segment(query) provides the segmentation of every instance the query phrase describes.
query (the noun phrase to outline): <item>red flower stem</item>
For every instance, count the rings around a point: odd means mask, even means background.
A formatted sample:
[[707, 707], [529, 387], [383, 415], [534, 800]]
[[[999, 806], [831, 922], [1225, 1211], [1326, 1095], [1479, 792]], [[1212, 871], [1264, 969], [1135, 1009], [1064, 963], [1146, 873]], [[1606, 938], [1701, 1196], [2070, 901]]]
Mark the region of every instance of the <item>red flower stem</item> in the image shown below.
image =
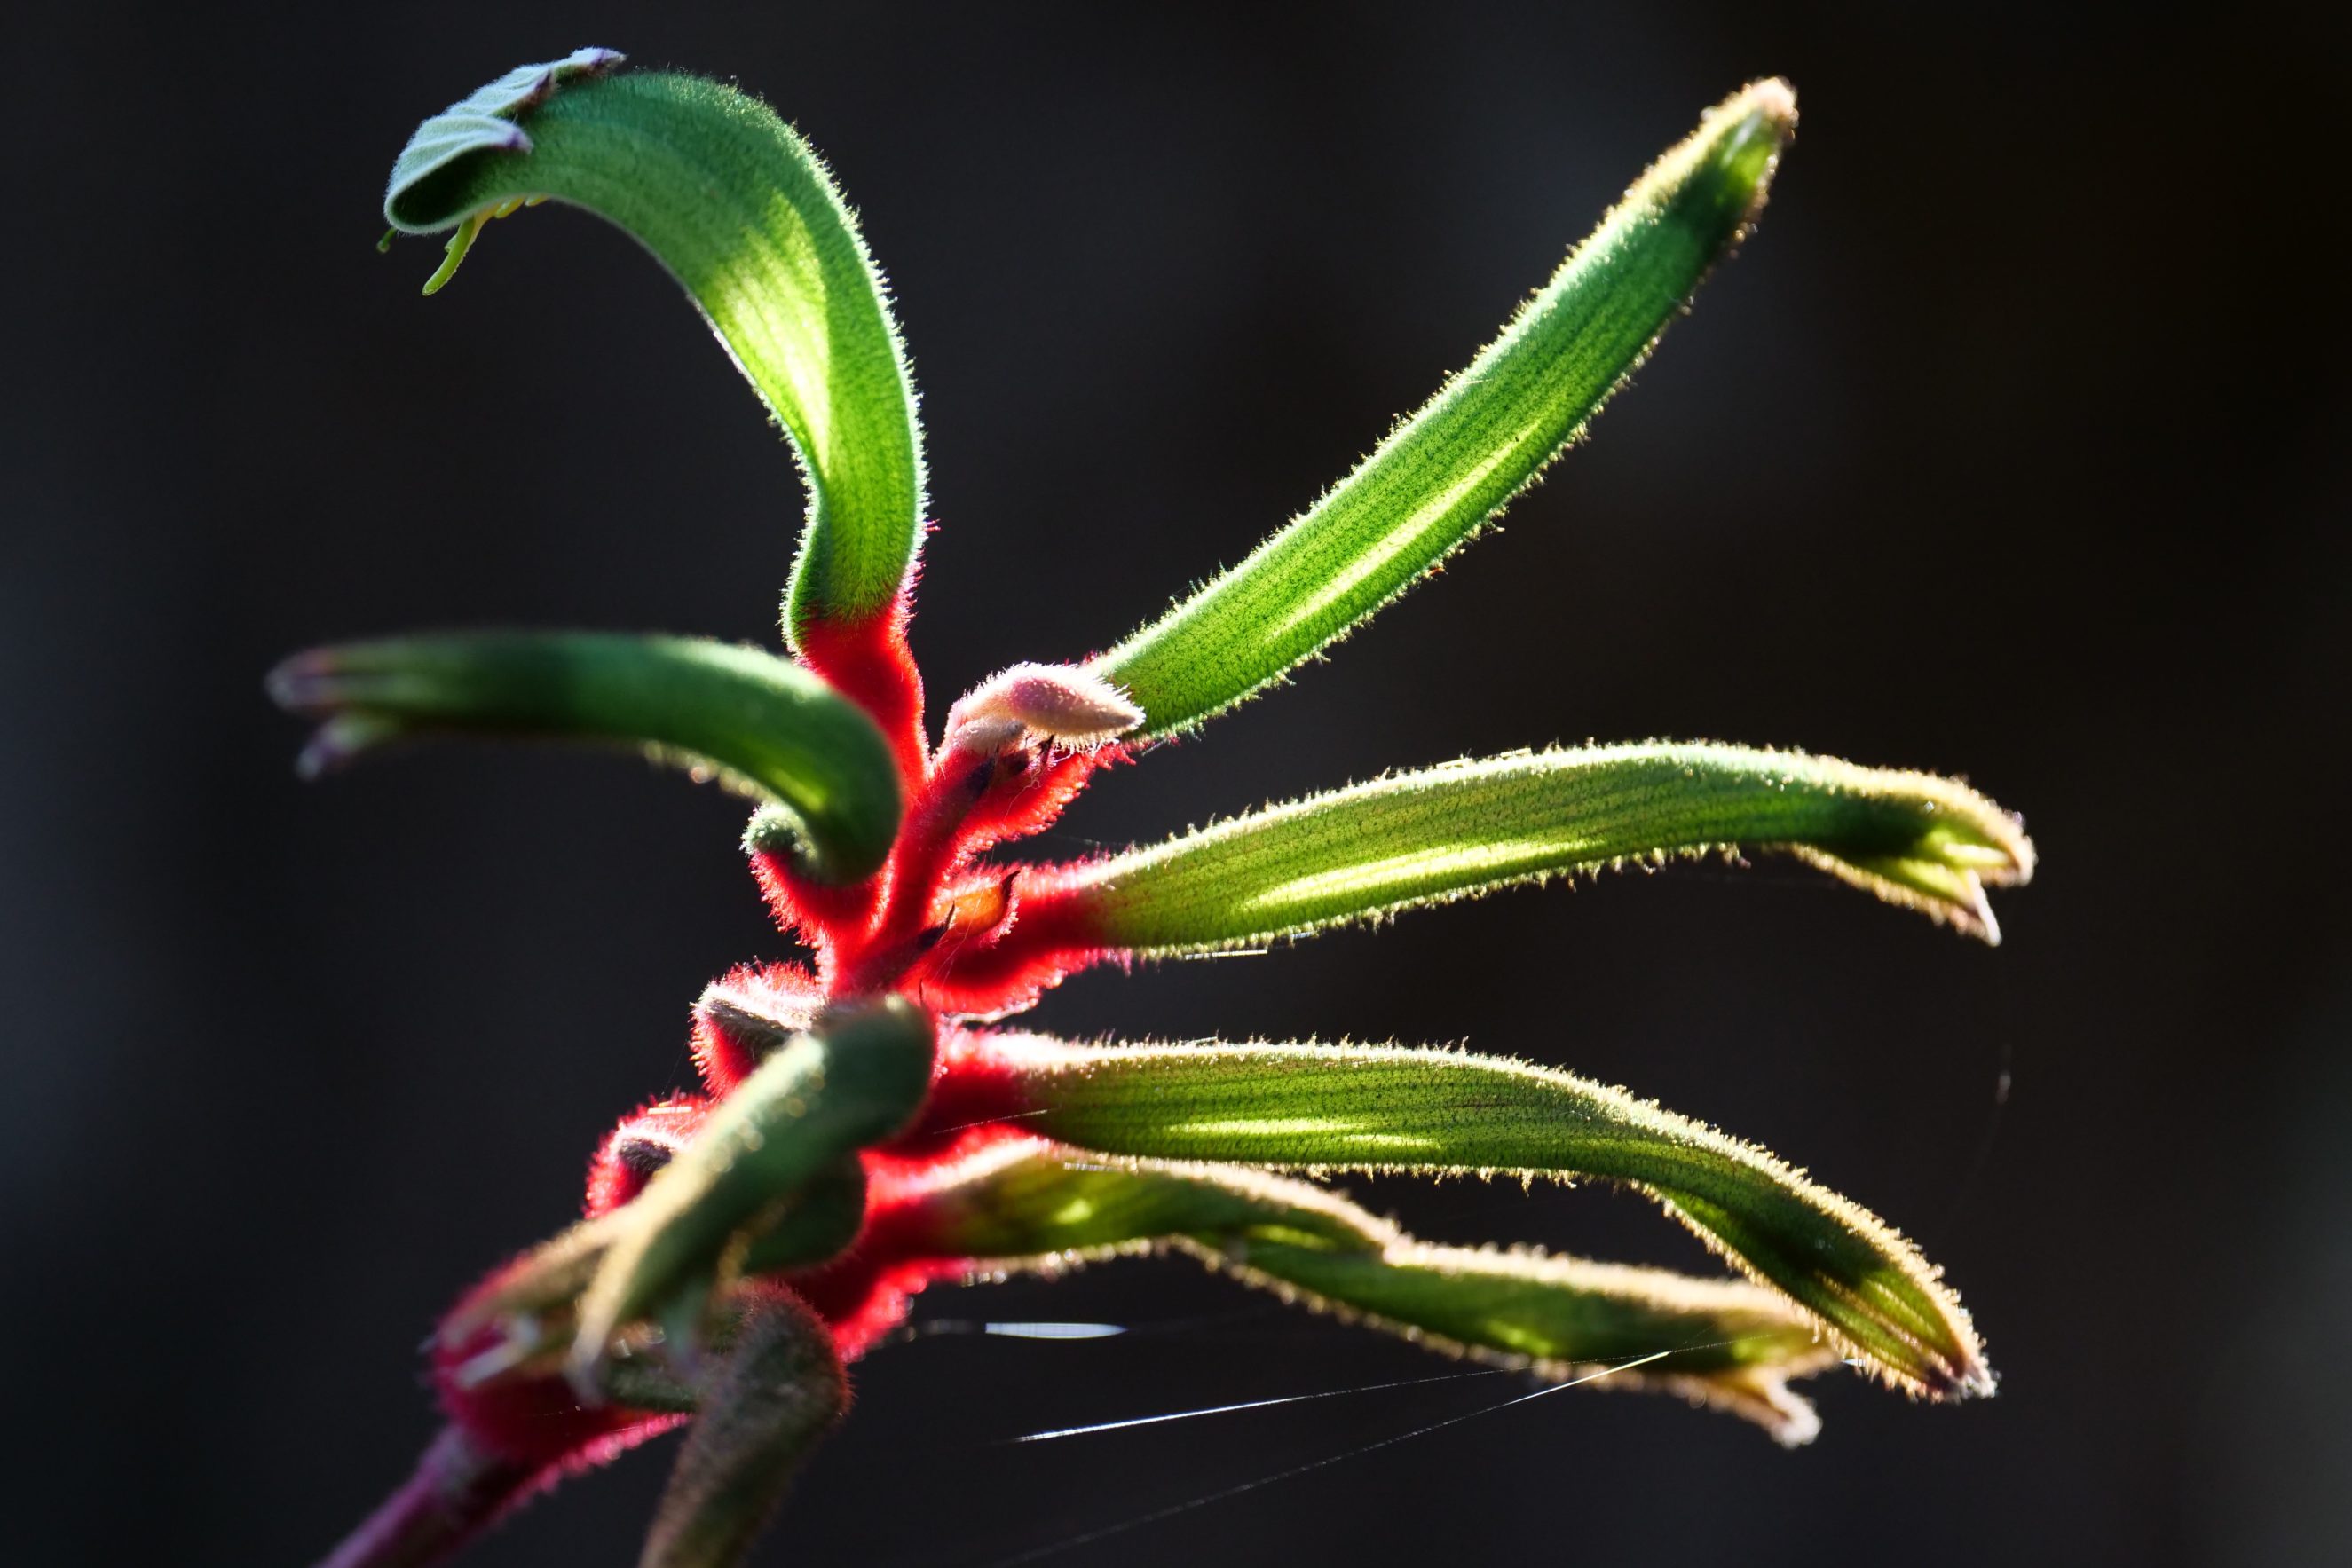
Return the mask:
[[887, 882], [880, 915], [863, 939], [835, 954], [839, 967], [832, 988], [836, 998], [873, 995], [894, 987], [937, 940], [931, 912], [942, 885], [958, 862], [961, 827], [986, 790], [992, 775], [995, 758], [949, 746], [941, 749], [902, 824], [899, 841], [883, 874]]
[[908, 584], [888, 607], [860, 621], [842, 622], [811, 622], [794, 628], [794, 646], [802, 663], [865, 710], [880, 728], [897, 761], [903, 787], [910, 799], [923, 786], [928, 748], [924, 734], [922, 682], [905, 634], [911, 612], [911, 569]]
[[986, 1019], [1022, 1010], [1069, 976], [1098, 963], [1128, 960], [1124, 950], [1106, 943], [1090, 908], [1067, 894], [1054, 867], [1024, 867], [1016, 883], [1016, 919], [994, 943], [965, 945], [941, 956], [920, 977], [919, 993], [924, 1001], [942, 1012]]

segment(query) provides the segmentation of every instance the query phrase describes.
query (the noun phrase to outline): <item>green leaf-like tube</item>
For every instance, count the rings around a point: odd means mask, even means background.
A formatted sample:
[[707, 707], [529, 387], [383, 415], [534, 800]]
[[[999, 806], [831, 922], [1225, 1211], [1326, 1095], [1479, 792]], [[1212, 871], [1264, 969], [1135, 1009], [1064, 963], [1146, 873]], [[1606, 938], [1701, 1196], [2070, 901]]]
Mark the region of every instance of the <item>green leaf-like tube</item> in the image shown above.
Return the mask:
[[1336, 1194], [1302, 1182], [1233, 1166], [1112, 1159], [1023, 1138], [924, 1174], [919, 1198], [896, 1197], [885, 1224], [891, 1247], [968, 1261], [977, 1273], [1060, 1263], [1171, 1242], [1221, 1270], [1307, 1305], [1401, 1334], [1443, 1352], [1562, 1380], [1663, 1350], [1672, 1353], [1651, 1367], [1618, 1375], [1625, 1383], [1662, 1387], [1736, 1411], [1787, 1444], [1808, 1440], [1819, 1427], [1811, 1406], [1784, 1385], [1834, 1361], [1806, 1317], [1772, 1292], [1752, 1285], [1525, 1252], [1424, 1245]]
[[1622, 1182], [1648, 1193], [1752, 1279], [1779, 1290], [1893, 1384], [1936, 1396], [1990, 1392], [1993, 1383], [1967, 1314], [1913, 1247], [1878, 1218], [1756, 1148], [1612, 1088], [1524, 1062], [1437, 1050], [1297, 1044], [1085, 1047], [1008, 1034], [990, 1040], [991, 1061], [1009, 1076], [1027, 1129], [1089, 1150], [1150, 1159], [1234, 1162], [1273, 1168], [1586, 1176]]
[[886, 742], [869, 716], [812, 674], [760, 650], [698, 639], [562, 632], [487, 632], [421, 635], [315, 649], [288, 659], [269, 676], [269, 691], [282, 707], [326, 721], [302, 756], [303, 771], [314, 775], [389, 742], [421, 735], [470, 733], [603, 741], [635, 747], [688, 768], [709, 770], [732, 788], [789, 812], [809, 874], [832, 883], [853, 881], [877, 869], [888, 853], [901, 810], [898, 774]]
[[1778, 79], [1755, 83], [1709, 111], [1696, 131], [1649, 169], [1493, 343], [1315, 505], [1242, 561], [1102, 657], [1095, 666], [1146, 711], [1145, 736], [1184, 730], [1254, 693], [1353, 629], [1484, 526], [1582, 433], [1592, 415], [1640, 362], [1717, 259], [1743, 236], [1762, 205], [1778, 156], [1795, 128], [1794, 98]]
[[1703, 744], [1644, 744], [1549, 751], [1411, 772], [1249, 814], [1164, 843], [1073, 867], [1040, 885], [1040, 895], [1101, 946], [1155, 956], [1247, 945], [1559, 874], [1591, 873], [1629, 862], [1746, 848], [1790, 852], [1853, 883], [1986, 939], [1999, 939], [1982, 886], [2027, 881], [2033, 866], [2033, 849], [2012, 818], [1969, 788], [1927, 774], [1871, 768], [1802, 754]]
[[915, 555], [924, 507], [925, 470], [907, 360], [877, 271], [850, 212], [808, 143], [757, 99], [719, 83], [673, 73], [602, 76], [620, 57], [588, 49], [552, 66], [522, 68], [422, 125], [395, 165], [383, 212], [396, 230], [415, 235], [454, 229], [453, 266], [488, 217], [538, 198], [573, 204], [604, 216], [641, 242], [681, 283], [791, 439], [809, 486], [808, 517], [786, 605], [787, 633], [814, 622], [861, 622], [892, 605]]

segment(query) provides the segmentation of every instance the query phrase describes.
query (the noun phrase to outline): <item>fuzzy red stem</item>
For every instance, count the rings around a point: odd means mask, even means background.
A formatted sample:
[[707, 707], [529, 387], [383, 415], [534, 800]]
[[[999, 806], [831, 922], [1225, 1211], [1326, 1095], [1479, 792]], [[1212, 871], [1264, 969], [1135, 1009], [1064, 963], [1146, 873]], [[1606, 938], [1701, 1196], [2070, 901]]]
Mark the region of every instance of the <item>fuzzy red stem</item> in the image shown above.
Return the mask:
[[889, 606], [860, 621], [813, 622], [795, 628], [795, 647], [802, 663], [865, 710], [877, 723], [892, 749], [907, 795], [911, 799], [923, 784], [928, 749], [924, 733], [922, 681], [907, 639], [916, 570], [910, 567], [907, 581]]

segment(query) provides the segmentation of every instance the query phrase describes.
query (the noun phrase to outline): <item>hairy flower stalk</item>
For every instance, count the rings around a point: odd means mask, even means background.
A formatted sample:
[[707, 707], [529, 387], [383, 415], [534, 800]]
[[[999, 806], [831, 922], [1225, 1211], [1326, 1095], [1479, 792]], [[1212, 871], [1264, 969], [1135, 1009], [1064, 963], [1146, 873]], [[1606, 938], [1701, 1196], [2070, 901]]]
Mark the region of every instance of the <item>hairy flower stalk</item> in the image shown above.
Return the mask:
[[[690, 639], [501, 632], [413, 637], [310, 651], [271, 675], [276, 699], [320, 723], [301, 766], [315, 774], [407, 739], [460, 733], [569, 738], [626, 747], [726, 784], [758, 803], [742, 842], [776, 919], [806, 956], [739, 967], [705, 990], [692, 1029], [701, 1092], [640, 1107], [598, 1145], [580, 1223], [496, 1270], [451, 1309], [428, 1357], [446, 1423], [412, 1479], [327, 1561], [341, 1568], [437, 1563], [539, 1489], [681, 1424], [690, 1428], [641, 1561], [665, 1568], [738, 1563], [849, 1396], [844, 1366], [886, 1341], [929, 1283], [1173, 1248], [1248, 1284], [1451, 1354], [1559, 1381], [1639, 1360], [1616, 1384], [1660, 1388], [1743, 1416], [1787, 1444], [1810, 1440], [1819, 1422], [1788, 1384], [1847, 1358], [1915, 1396], [1948, 1399], [1993, 1386], [1973, 1325], [1938, 1274], [1894, 1228], [1759, 1149], [1620, 1091], [1524, 1061], [1385, 1045], [1076, 1043], [974, 1026], [1021, 1010], [1076, 969], [1288, 939], [1507, 886], [1685, 855], [1781, 853], [1989, 942], [1999, 939], [1986, 890], [2029, 880], [2035, 857], [2015, 818], [1951, 780], [1777, 750], [1668, 742], [1528, 752], [1384, 777], [1075, 865], [1029, 862], [996, 852], [1046, 827], [1097, 774], [1261, 691], [1346, 635], [1483, 528], [1575, 439], [1758, 214], [1796, 118], [1789, 88], [1765, 80], [1731, 96], [1653, 167], [1486, 350], [1344, 479], [1248, 558], [1089, 664], [1015, 664], [952, 704], [934, 746], [906, 634], [925, 518], [923, 449], [903, 344], [852, 214], [806, 142], [752, 98], [692, 76], [620, 72], [621, 56], [593, 49], [511, 73], [425, 123], [395, 164], [384, 210], [396, 233], [451, 235], [428, 294], [446, 284], [489, 220], [549, 200], [593, 211], [636, 238], [678, 281], [785, 434], [810, 494], [782, 619], [791, 658]], [[1523, 1250], [1424, 1244], [1300, 1176], [1354, 1170], [1593, 1178], [1644, 1195], [1701, 1236], [1739, 1277], [1710, 1281]]]

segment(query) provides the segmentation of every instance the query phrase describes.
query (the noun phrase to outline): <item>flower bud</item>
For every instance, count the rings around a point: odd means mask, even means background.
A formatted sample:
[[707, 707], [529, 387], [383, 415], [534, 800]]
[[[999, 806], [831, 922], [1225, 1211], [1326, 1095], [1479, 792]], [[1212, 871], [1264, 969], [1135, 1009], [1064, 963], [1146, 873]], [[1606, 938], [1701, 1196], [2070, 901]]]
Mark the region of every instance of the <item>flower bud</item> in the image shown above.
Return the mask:
[[824, 1002], [822, 989], [805, 970], [791, 965], [740, 966], [708, 987], [694, 1009], [693, 1059], [709, 1092], [723, 1098], [772, 1054], [812, 1024]]
[[1145, 716], [1118, 686], [1085, 670], [1070, 666], [1020, 662], [982, 683], [951, 707], [947, 719], [948, 745], [988, 756], [1003, 752], [1033, 736], [1071, 750], [1090, 750], [1140, 725]]

